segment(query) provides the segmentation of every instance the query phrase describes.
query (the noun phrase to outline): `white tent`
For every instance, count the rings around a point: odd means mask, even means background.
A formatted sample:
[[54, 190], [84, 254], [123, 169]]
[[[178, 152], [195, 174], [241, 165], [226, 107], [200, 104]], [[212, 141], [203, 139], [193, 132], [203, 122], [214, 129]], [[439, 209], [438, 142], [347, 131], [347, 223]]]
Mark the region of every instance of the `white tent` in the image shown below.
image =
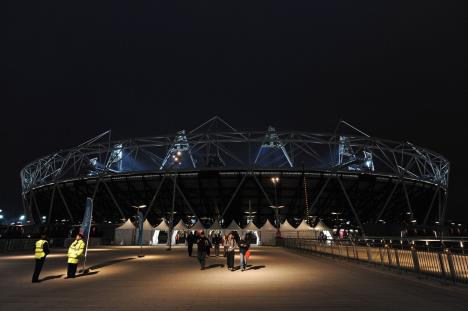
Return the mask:
[[331, 230], [321, 219], [314, 228], [314, 230], [319, 231], [331, 231]]
[[276, 243], [276, 236], [277, 228], [271, 224], [271, 223], [268, 219], [260, 229], [260, 234], [261, 244], [264, 245], [275, 245]]
[[145, 220], [143, 224], [142, 243], [144, 245], [150, 245], [151, 243], [153, 232], [154, 230], [152, 226], [149, 222], [148, 220]]
[[243, 231], [259, 231], [259, 229], [253, 222], [249, 222], [243, 229]]
[[305, 220], [304, 219], [296, 229], [297, 233], [299, 238], [316, 238], [317, 236], [317, 231], [315, 231], [312, 227], [307, 224]]
[[302, 221], [296, 229], [296, 230], [301, 231], [313, 230], [313, 228], [309, 225], [307, 224], [305, 220], [302, 220]]
[[115, 229], [114, 236], [114, 240], [115, 244], [120, 245], [132, 245], [133, 243], [135, 231], [135, 227], [129, 218], [125, 223]]
[[182, 220], [182, 219], [174, 226], [171, 239], [171, 243], [172, 245], [176, 245], [176, 236], [179, 230], [180, 231], [184, 231], [188, 230], [187, 226], [185, 224]]
[[241, 228], [235, 221], [236, 220], [232, 220], [232, 222], [223, 230], [227, 232], [236, 231], [240, 233], [242, 229]]
[[257, 240], [256, 246], [261, 244], [260, 234], [259, 236], [259, 230], [260, 230], [253, 222], [249, 222], [242, 230], [242, 235], [244, 236], [246, 233], [251, 232], [256, 236]]
[[217, 219], [210, 227], [209, 230], [221, 230], [223, 229], [221, 225]]
[[315, 232], [316, 230], [317, 237], [320, 232], [323, 232], [327, 238], [327, 239], [331, 240], [332, 238], [332, 234], [331, 236], [332, 229], [328, 227], [321, 219], [314, 228]]
[[272, 231], [276, 232], [277, 230], [277, 228], [271, 224], [272, 223], [268, 220], [267, 220], [264, 225], [260, 228], [260, 231]]
[[182, 219], [174, 226], [173, 230], [182, 231], [183, 231], [187, 230], [187, 226], [185, 224], [182, 220]]
[[168, 231], [170, 229], [167, 223], [166, 219], [163, 218], [160, 224], [153, 229], [155, 230], [164, 231]]
[[191, 227], [190, 226], [190, 230], [204, 230], [206, 229], [203, 225], [199, 219], [198, 219], [196, 223]]
[[213, 232], [216, 232], [217, 234], [221, 233], [222, 234], [223, 229], [221, 225], [218, 220], [215, 220], [211, 226], [210, 226], [208, 230], [209, 234], [207, 235], [211, 236]]
[[159, 235], [161, 231], [163, 231], [168, 232], [170, 228], [169, 227], [166, 220], [163, 218], [160, 224], [154, 228], [154, 233], [152, 239], [152, 245], [158, 245], [159, 243]]
[[297, 233], [295, 228], [289, 223], [287, 219], [280, 225], [280, 229], [281, 237], [288, 238], [295, 238], [297, 237]]

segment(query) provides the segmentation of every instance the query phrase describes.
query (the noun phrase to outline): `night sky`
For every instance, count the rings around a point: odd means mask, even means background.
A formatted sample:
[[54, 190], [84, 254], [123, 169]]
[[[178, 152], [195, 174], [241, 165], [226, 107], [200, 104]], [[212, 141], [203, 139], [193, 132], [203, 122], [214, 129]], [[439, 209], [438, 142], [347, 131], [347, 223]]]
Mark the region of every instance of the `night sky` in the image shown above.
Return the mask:
[[114, 1], [92, 3], [60, 1], [56, 3], [8, 1], [1, 39], [1, 93], [0, 136], [2, 140], [0, 192], [0, 209], [4, 209], [6, 216], [22, 213], [19, 171], [28, 162], [57, 150], [76, 145], [110, 128], [114, 138], [157, 135], [195, 127], [215, 115], [219, 115], [238, 129], [265, 129], [270, 124], [282, 129], [332, 132], [340, 117], [374, 136], [412, 142], [432, 149], [446, 156], [452, 164], [449, 195], [448, 219], [468, 220], [466, 189], [468, 172], [467, 79], [466, 17], [461, 0], [459, 7], [452, 1], [302, 1], [172, 1], [134, 1], [130, 4], [118, 4]]

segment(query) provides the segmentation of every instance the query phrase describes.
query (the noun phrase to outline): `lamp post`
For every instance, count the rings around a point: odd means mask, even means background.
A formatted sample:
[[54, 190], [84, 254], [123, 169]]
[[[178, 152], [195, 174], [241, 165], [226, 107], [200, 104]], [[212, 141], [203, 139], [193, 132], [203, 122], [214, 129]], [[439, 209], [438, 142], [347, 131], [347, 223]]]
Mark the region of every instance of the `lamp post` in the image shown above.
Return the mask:
[[280, 234], [280, 226], [279, 213], [279, 209], [285, 207], [283, 206], [278, 206], [277, 189], [277, 184], [278, 184], [280, 180], [279, 177], [272, 177], [271, 180], [274, 186], [275, 194], [275, 201], [273, 206], [269, 206], [274, 209], [275, 213], [276, 222], [277, 228], [277, 235], [279, 238]]
[[136, 219], [138, 220], [137, 224], [138, 224], [139, 239], [140, 247], [140, 251], [138, 257], [144, 257], [142, 253], [143, 236], [143, 223], [139, 223], [145, 221], [141, 218], [140, 218], [138, 214], [140, 210], [146, 207], [146, 205], [140, 205], [138, 206], [133, 206], [136, 210]]
[[177, 151], [175, 155], [172, 155], [173, 163], [172, 165], [173, 169], [174, 179], [172, 203], [171, 209], [170, 220], [169, 225], [170, 223], [169, 240], [168, 250], [169, 252], [172, 248], [172, 239], [173, 231], [174, 223], [173, 225], [174, 217], [175, 201], [177, 177], [177, 172], [178, 168], [181, 164], [182, 158], [181, 159], [182, 153], [181, 151]]

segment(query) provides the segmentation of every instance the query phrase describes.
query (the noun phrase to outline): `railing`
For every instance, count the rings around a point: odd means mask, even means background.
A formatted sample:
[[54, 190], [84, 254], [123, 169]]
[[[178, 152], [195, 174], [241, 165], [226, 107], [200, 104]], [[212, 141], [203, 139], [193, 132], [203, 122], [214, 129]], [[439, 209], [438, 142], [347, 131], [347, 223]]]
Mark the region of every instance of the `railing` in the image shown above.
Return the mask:
[[403, 271], [409, 271], [455, 282], [459, 282], [468, 283], [468, 256], [461, 252], [454, 252], [448, 248], [435, 248], [418, 246], [414, 243], [380, 244], [375, 242], [371, 244], [369, 241], [362, 241], [358, 242], [354, 241], [326, 240], [287, 238], [277, 240], [279, 246], [290, 248], [305, 252], [312, 252], [324, 254], [331, 256], [344, 258], [349, 260], [369, 263], [392, 268]]

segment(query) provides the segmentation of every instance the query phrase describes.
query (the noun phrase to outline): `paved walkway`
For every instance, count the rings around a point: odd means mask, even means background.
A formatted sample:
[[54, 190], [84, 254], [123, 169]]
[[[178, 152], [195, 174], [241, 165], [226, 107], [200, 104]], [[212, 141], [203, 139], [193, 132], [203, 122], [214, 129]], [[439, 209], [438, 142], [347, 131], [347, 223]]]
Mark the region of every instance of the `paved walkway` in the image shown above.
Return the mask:
[[55, 250], [46, 263], [41, 278], [46, 278], [42, 283], [32, 284], [30, 279], [33, 268], [33, 260], [31, 255], [0, 255], [0, 310], [137, 310], [234, 310], [238, 311], [255, 310], [396, 310], [468, 310], [468, 289], [436, 284], [356, 264], [320, 257], [307, 257], [279, 248], [264, 247], [253, 249], [250, 270], [231, 272], [224, 266], [224, 257], [208, 258], [209, 270], [200, 271], [196, 258], [189, 258], [183, 248], [176, 248], [169, 252], [162, 247], [145, 249], [146, 257], [137, 259], [138, 248], [104, 248], [91, 250], [88, 263], [94, 267], [90, 274], [74, 279], [64, 279], [66, 260], [63, 250]]

